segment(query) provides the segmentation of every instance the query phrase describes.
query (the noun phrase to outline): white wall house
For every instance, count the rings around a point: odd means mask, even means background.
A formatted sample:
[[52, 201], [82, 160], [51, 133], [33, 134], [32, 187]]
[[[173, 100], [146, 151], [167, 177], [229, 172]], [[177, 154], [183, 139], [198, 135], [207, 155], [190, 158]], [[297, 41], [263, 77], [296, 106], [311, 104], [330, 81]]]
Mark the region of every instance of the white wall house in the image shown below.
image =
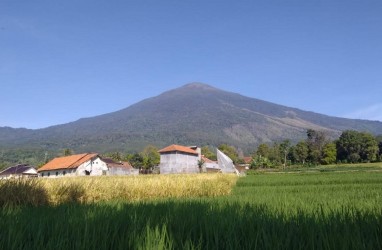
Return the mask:
[[84, 154], [72, 155], [68, 156], [55, 158], [43, 166], [38, 170], [39, 177], [46, 177], [53, 178], [67, 176], [87, 176], [85, 175], [94, 176], [107, 175], [108, 169], [107, 164], [100, 158], [98, 154], [90, 153], [86, 153]]
[[201, 160], [200, 148], [194, 147], [187, 147], [174, 144], [162, 149], [158, 151], [160, 154], [160, 164], [159, 166], [161, 174], [180, 173], [199, 173], [198, 161]]
[[0, 172], [0, 179], [5, 179], [22, 178], [37, 177], [37, 171], [35, 168], [35, 167], [24, 164], [20, 164], [20, 165], [13, 166], [6, 169]]

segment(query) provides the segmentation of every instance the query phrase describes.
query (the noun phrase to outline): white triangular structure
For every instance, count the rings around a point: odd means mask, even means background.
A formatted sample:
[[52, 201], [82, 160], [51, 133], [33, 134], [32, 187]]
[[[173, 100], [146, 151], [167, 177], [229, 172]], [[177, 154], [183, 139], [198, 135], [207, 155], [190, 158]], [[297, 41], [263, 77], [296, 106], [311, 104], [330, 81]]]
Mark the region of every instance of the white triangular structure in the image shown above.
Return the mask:
[[217, 156], [218, 164], [223, 174], [224, 173], [235, 173], [239, 175], [239, 172], [235, 167], [232, 160], [226, 155], [218, 149], [217, 150]]

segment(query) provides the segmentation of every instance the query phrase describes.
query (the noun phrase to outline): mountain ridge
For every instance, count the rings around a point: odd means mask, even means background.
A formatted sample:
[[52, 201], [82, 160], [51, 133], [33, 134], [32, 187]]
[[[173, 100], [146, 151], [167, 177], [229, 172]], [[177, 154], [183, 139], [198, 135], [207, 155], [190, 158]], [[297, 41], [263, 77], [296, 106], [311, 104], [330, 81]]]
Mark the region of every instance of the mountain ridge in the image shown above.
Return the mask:
[[127, 151], [139, 150], [147, 144], [153, 144], [160, 147], [173, 143], [203, 145], [217, 145], [225, 142], [248, 151], [261, 143], [270, 143], [287, 139], [295, 141], [305, 138], [307, 128], [325, 131], [330, 137], [335, 138], [344, 130], [351, 129], [369, 132], [375, 134], [382, 134], [382, 122], [335, 117], [285, 106], [218, 89], [207, 84], [194, 82], [175, 89], [166, 91], [156, 96], [145, 99], [126, 108], [113, 112], [92, 117], [84, 118], [71, 122], [40, 129], [17, 129], [0, 127], [0, 147], [28, 147], [47, 148], [57, 150], [64, 148], [71, 148], [77, 151], [96, 151], [100, 152], [115, 151]]

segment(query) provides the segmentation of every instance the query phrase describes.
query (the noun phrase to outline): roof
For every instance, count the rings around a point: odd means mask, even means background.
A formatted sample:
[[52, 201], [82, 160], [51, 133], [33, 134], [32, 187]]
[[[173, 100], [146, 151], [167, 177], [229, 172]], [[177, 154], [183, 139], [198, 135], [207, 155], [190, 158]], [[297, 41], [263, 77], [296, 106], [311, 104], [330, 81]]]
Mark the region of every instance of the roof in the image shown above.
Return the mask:
[[132, 168], [131, 164], [130, 163], [125, 161], [115, 162], [113, 159], [109, 158], [102, 158], [102, 161], [106, 163], [109, 168], [117, 167]]
[[[35, 168], [36, 167], [25, 164], [21, 164], [19, 165], [13, 166], [6, 169], [1, 172], [0, 171], [0, 175], [23, 174], [23, 173], [29, 171], [27, 170], [34, 169], [35, 171]], [[28, 174], [32, 174], [30, 173], [25, 173]]]
[[61, 157], [55, 158], [37, 170], [39, 171], [37, 172], [50, 170], [67, 169], [74, 169], [78, 167], [85, 162], [86, 162], [98, 156], [98, 154], [94, 153], [83, 153], [85, 154], [80, 154]]
[[252, 161], [252, 157], [243, 157], [243, 159], [246, 164], [250, 164]]
[[197, 151], [185, 146], [183, 146], [174, 144], [157, 151], [160, 153], [178, 152], [188, 153], [191, 154], [198, 155]]
[[206, 163], [217, 163], [217, 161], [214, 161], [209, 159], [203, 155], [202, 154], [201, 159]]

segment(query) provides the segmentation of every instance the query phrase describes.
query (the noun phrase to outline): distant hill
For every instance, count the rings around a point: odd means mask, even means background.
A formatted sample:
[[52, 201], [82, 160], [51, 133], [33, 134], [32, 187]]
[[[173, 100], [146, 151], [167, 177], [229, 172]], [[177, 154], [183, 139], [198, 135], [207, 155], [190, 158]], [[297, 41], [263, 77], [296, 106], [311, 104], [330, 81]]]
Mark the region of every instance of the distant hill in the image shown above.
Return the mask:
[[307, 128], [324, 131], [333, 138], [337, 136], [344, 130], [351, 129], [370, 132], [374, 134], [382, 134], [382, 122], [374, 121], [349, 119], [334, 117], [284, 106], [217, 89], [208, 85], [199, 83], [191, 83], [176, 89], [165, 92], [158, 96], [146, 99], [119, 111], [60, 125], [35, 130], [25, 129], [17, 129], [5, 127], [0, 128], [0, 148], [31, 148], [51, 150], [60, 150], [64, 148], [70, 148], [77, 152], [95, 151], [99, 152], [140, 150], [149, 143], [160, 147], [174, 143], [189, 145], [218, 145], [222, 143], [230, 144], [245, 150], [253, 150], [259, 143], [269, 143], [286, 139], [297, 141], [306, 137]]

